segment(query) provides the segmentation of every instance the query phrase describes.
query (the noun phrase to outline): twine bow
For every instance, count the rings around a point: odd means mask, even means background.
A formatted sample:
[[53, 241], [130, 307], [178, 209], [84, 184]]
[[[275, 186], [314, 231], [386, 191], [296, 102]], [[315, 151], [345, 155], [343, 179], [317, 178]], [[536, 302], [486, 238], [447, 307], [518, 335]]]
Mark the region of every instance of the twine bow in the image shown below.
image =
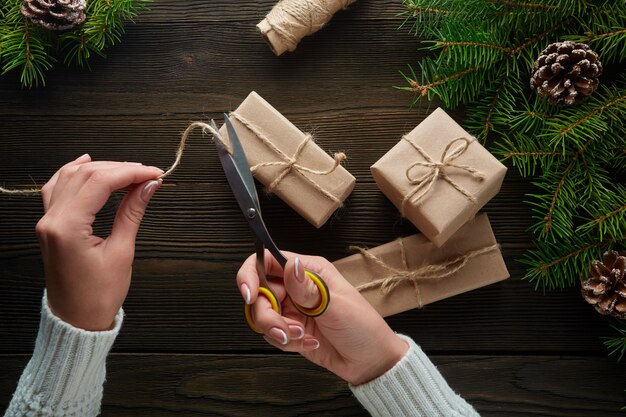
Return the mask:
[[380, 288], [382, 295], [387, 295], [403, 282], [409, 282], [413, 284], [419, 308], [423, 307], [423, 303], [419, 286], [419, 282], [439, 279], [447, 277], [457, 272], [466, 266], [469, 261], [479, 256], [498, 249], [500, 247], [496, 244], [488, 246], [459, 255], [439, 264], [426, 265], [412, 270], [409, 269], [404, 243], [402, 237], [398, 241], [400, 248], [401, 256], [404, 269], [399, 269], [391, 266], [365, 248], [357, 246], [350, 246], [350, 249], [359, 251], [364, 257], [390, 273], [389, 275], [355, 287], [360, 293], [369, 289]]
[[[401, 204], [401, 213], [404, 217], [406, 203], [410, 202], [415, 204], [421, 201], [433, 188], [433, 186], [437, 180], [442, 179], [447, 182], [470, 201], [475, 202], [476, 198], [468, 191], [452, 179], [445, 171], [446, 168], [451, 167], [457, 168], [466, 171], [479, 181], [483, 181], [486, 177], [481, 172], [470, 166], [456, 164], [452, 162], [465, 153], [473, 140], [465, 137], [460, 137], [453, 140], [449, 143], [444, 150], [440, 161], [436, 161], [423, 149], [405, 136], [401, 138], [408, 142], [426, 161], [418, 161], [412, 164], [406, 169], [405, 174], [410, 184], [416, 187], [406, 194]], [[430, 170], [425, 174], [416, 178], [411, 175], [411, 171], [418, 166], [426, 167]], [[450, 151], [453, 145], [458, 142], [462, 142], [462, 145]]]
[[300, 143], [292, 156], [289, 156], [276, 146], [259, 127], [236, 112], [231, 112], [231, 115], [245, 126], [269, 148], [279, 156], [282, 161], [266, 162], [255, 165], [250, 168], [253, 173], [260, 168], [271, 166], [278, 166], [283, 168], [279, 175], [267, 186], [267, 191], [272, 192], [285, 177], [293, 171], [297, 173], [310, 184], [319, 192], [339, 206], [343, 205], [340, 199], [326, 190], [304, 173], [323, 176], [330, 174], [335, 171], [342, 161], [346, 159], [346, 155], [342, 152], [334, 153], [334, 164], [328, 170], [314, 170], [298, 163], [298, 159], [307, 144], [313, 140], [311, 134], [306, 134], [305, 139]]

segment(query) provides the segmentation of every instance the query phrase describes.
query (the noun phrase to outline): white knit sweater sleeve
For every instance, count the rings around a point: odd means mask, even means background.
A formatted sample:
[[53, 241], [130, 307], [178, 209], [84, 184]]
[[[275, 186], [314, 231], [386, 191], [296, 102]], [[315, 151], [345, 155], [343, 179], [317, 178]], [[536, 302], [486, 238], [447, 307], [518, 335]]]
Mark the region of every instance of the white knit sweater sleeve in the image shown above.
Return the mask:
[[409, 345], [409, 349], [406, 355], [391, 369], [379, 377], [367, 383], [357, 386], [350, 386], [351, 390], [359, 401], [373, 417], [479, 417], [478, 413], [463, 399], [452, 390], [434, 365], [413, 340], [405, 336], [400, 335]]
[[46, 294], [44, 292], [39, 330], [33, 355], [22, 375], [4, 417], [28, 416], [33, 417], [90, 417], [99, 415], [105, 377], [105, 360], [122, 324], [123, 318], [123, 310], [118, 311], [113, 329], [108, 331], [92, 332], [76, 328], [66, 323], [54, 315], [48, 306]]

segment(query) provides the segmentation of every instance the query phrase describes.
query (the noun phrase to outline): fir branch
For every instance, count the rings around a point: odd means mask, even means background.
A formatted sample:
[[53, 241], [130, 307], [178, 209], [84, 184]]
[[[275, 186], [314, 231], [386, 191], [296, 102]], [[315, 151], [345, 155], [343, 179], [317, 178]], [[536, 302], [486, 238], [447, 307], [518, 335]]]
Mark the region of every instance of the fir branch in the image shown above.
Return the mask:
[[551, 290], [573, 286], [579, 283], [580, 279], [588, 272], [591, 261], [597, 258], [604, 252], [612, 249], [626, 240], [626, 236], [601, 240], [588, 240], [587, 237], [574, 236], [569, 239], [564, 239], [558, 244], [550, 244], [540, 241], [535, 242], [536, 248], [527, 252], [524, 258], [519, 261], [529, 267], [526, 276], [536, 287], [545, 290]]
[[150, 0], [88, 0], [86, 12], [87, 17], [82, 27], [62, 32], [47, 31], [31, 23], [20, 13], [21, 0], [5, 0], [0, 7], [0, 62], [2, 66], [2, 74], [15, 70], [21, 71], [21, 84], [26, 87], [44, 85], [45, 72], [51, 68], [56, 59], [55, 53], [60, 52], [64, 53], [64, 61], [68, 64], [76, 64], [80, 66], [87, 66], [90, 58], [94, 55], [105, 56], [105, 50], [120, 41], [123, 34], [125, 22], [132, 21], [141, 10], [145, 9]]
[[618, 321], [615, 325], [611, 326], [618, 334], [617, 336], [605, 338], [604, 345], [609, 351], [609, 355], [614, 355], [619, 354], [618, 360], [621, 361], [626, 353], [626, 324], [622, 321]]
[[594, 201], [586, 209], [592, 219], [584, 224], [578, 227], [577, 231], [581, 233], [596, 232], [602, 238], [606, 236], [610, 237], [614, 237], [626, 235], [626, 187], [618, 184], [613, 188], [605, 190], [600, 199]]

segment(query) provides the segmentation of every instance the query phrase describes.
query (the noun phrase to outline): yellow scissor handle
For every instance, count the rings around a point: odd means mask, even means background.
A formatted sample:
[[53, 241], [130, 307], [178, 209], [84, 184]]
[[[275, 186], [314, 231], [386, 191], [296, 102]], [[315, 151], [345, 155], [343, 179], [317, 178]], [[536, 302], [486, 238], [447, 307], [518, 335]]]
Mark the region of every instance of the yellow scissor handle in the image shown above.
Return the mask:
[[[272, 309], [280, 315], [281, 313], [281, 307], [279, 302], [276, 296], [269, 288], [263, 287], [259, 287], [259, 295], [261, 295], [268, 299], [271, 303]], [[252, 312], [252, 304], [245, 304], [244, 309], [244, 313], [246, 321], [251, 330], [258, 334], [263, 334], [263, 332], [256, 324]]]
[[302, 306], [297, 303], [292, 299], [291, 300], [296, 309], [306, 316], [311, 317], [317, 317], [324, 313], [328, 307], [330, 300], [330, 293], [328, 288], [325, 282], [320, 276], [313, 272], [306, 270], [305, 271], [306, 276], [313, 281], [313, 282], [317, 287], [320, 293], [321, 298], [321, 302], [317, 307], [313, 308], [307, 308]]
[[[307, 277], [312, 280], [319, 290], [321, 297], [321, 301], [318, 307], [312, 308], [306, 308], [296, 303], [293, 299], [291, 300], [296, 309], [308, 317], [317, 317], [324, 313], [328, 307], [330, 300], [330, 292], [325, 282], [320, 276], [313, 272], [305, 270]], [[263, 287], [259, 287], [259, 295], [263, 296], [270, 301], [273, 310], [280, 315], [281, 313], [281, 306], [276, 296], [269, 288]], [[251, 330], [258, 334], [263, 334], [263, 332], [255, 323], [252, 311], [252, 304], [245, 304], [244, 311], [246, 321]]]

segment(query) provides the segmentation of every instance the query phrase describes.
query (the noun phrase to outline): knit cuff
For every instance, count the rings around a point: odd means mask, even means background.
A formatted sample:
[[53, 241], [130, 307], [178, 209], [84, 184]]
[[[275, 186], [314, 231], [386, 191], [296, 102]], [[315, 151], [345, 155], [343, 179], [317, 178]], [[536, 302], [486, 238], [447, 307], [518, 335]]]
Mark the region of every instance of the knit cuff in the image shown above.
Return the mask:
[[122, 308], [116, 315], [113, 329], [106, 331], [89, 331], [73, 327], [53, 314], [48, 305], [46, 293], [44, 292], [39, 330], [33, 355], [22, 375], [6, 416], [28, 415], [36, 410], [33, 415], [50, 417], [63, 416], [95, 416], [99, 413], [102, 396], [102, 388], [106, 373], [105, 364], [106, 358], [122, 325], [123, 317]]
[[391, 369], [379, 377], [367, 383], [357, 386], [350, 385], [350, 389], [359, 401], [370, 413], [374, 417], [422, 417], [479, 417], [478, 413], [466, 402], [451, 389], [434, 365], [416, 343], [407, 336], [398, 335], [409, 344], [409, 349], [405, 356]]

